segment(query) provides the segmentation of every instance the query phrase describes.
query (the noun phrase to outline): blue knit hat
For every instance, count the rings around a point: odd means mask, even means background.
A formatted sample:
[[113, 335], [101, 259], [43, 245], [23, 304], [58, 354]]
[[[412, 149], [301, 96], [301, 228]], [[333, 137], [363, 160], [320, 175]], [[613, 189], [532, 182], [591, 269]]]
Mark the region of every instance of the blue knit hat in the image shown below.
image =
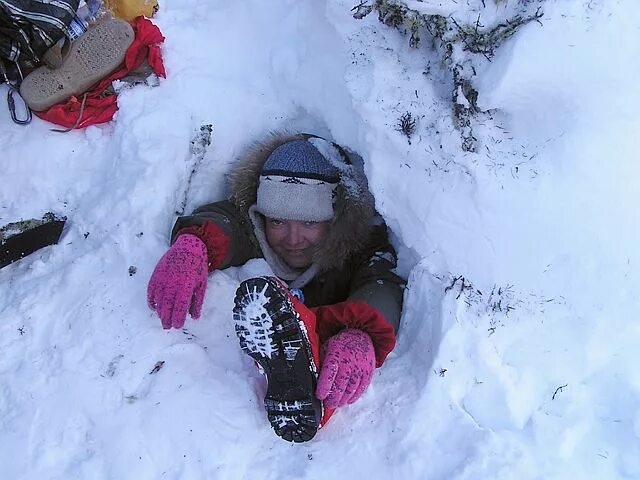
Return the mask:
[[262, 168], [257, 195], [257, 211], [269, 218], [305, 221], [326, 221], [333, 218], [333, 198], [335, 189], [340, 179], [339, 171], [318, 149], [315, 145], [306, 140], [293, 140], [278, 147], [270, 154]]

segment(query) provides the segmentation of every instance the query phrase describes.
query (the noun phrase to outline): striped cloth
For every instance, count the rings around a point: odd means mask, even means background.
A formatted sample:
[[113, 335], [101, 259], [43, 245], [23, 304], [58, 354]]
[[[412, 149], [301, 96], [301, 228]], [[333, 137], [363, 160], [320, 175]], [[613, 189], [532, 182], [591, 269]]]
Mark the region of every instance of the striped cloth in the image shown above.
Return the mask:
[[[9, 79], [13, 81], [19, 80], [19, 75], [15, 67], [18, 66], [23, 70], [34, 67], [39, 63], [42, 55], [68, 33], [68, 27], [72, 21], [79, 5], [79, 0], [0, 0], [0, 59], [9, 75]], [[5, 80], [1, 77], [0, 82]]]

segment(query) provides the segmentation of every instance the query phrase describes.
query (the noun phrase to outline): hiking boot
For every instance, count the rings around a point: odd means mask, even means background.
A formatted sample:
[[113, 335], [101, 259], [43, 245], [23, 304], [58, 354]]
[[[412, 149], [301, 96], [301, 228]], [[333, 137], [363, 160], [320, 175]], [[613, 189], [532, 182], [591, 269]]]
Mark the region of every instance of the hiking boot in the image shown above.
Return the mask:
[[[315, 397], [318, 358], [317, 347], [310, 343], [307, 328], [315, 324], [315, 316], [290, 295], [287, 289], [274, 277], [258, 277], [242, 282], [236, 293], [233, 314], [235, 328], [242, 350], [258, 364], [267, 378], [268, 388], [264, 399], [264, 403], [268, 418], [277, 435], [288, 441], [303, 442], [311, 440], [318, 430], [323, 413], [322, 402]], [[309, 328], [310, 335], [315, 335], [315, 329]]]
[[35, 111], [43, 111], [58, 103], [65, 101], [72, 96], [76, 96], [88, 91], [91, 87], [110, 74], [124, 61], [126, 52], [135, 39], [135, 34], [132, 27], [125, 21], [117, 19], [111, 19], [98, 23], [87, 31], [84, 35], [72, 43], [66, 56], [59, 67], [55, 69], [44, 66], [39, 67], [24, 78], [20, 88], [20, 94], [30, 108]]

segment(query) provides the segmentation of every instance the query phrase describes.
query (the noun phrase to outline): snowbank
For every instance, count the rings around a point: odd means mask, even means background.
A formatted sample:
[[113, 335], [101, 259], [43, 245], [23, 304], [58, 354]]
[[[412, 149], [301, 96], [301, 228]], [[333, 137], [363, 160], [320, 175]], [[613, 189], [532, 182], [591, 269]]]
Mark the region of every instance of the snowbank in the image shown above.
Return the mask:
[[[379, 23], [373, 14], [358, 22], [350, 17], [351, 2], [250, 1], [201, 3], [195, 0], [165, 0], [156, 21], [167, 39], [163, 49], [169, 77], [156, 89], [136, 88], [122, 93], [115, 122], [61, 136], [37, 119], [28, 128], [13, 125], [5, 108], [0, 110], [1, 152], [0, 224], [55, 211], [70, 218], [62, 242], [0, 271], [0, 477], [8, 479], [57, 478], [123, 479], [338, 478], [356, 475], [371, 478], [636, 478], [640, 477], [640, 375], [637, 370], [639, 289], [638, 167], [635, 148], [640, 96], [636, 87], [640, 15], [632, 1], [547, 2], [542, 26], [533, 22], [516, 35], [480, 73], [480, 103], [493, 117], [479, 128], [480, 153], [464, 153], [451, 118], [450, 91], [430, 49], [411, 50], [404, 35]], [[265, 267], [257, 263], [211, 275], [201, 321], [188, 320], [185, 330], [166, 332], [145, 304], [146, 282], [167, 245], [167, 237], [192, 167], [188, 145], [196, 128], [212, 123], [212, 143], [193, 182], [187, 208], [224, 196], [224, 174], [248, 143], [273, 129], [288, 128], [327, 135], [361, 153], [378, 208], [393, 228], [408, 284], [400, 342], [362, 400], [338, 413], [310, 444], [289, 445], [273, 435], [262, 409], [263, 380], [237, 346], [231, 322], [232, 297], [239, 280]], [[419, 118], [411, 144], [395, 129], [399, 117], [408, 110]]]

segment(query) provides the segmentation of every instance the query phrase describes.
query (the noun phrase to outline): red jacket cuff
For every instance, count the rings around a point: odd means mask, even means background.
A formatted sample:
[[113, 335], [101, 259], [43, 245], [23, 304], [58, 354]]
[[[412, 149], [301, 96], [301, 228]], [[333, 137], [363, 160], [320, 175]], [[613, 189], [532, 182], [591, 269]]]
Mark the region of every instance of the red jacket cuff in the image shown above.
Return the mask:
[[194, 235], [204, 242], [207, 250], [208, 264], [208, 271], [211, 272], [221, 266], [227, 257], [230, 246], [230, 239], [220, 227], [211, 222], [205, 221], [202, 225], [185, 227], [179, 230], [174, 238], [174, 242], [180, 235], [187, 234]]
[[376, 360], [376, 367], [380, 367], [384, 362], [387, 356], [393, 349], [396, 343], [396, 336], [393, 328], [379, 312], [364, 302], [342, 302], [332, 305], [319, 307], [313, 310], [316, 315], [316, 330], [323, 344], [332, 336], [346, 328], [354, 328], [362, 330], [371, 337], [375, 352]]

